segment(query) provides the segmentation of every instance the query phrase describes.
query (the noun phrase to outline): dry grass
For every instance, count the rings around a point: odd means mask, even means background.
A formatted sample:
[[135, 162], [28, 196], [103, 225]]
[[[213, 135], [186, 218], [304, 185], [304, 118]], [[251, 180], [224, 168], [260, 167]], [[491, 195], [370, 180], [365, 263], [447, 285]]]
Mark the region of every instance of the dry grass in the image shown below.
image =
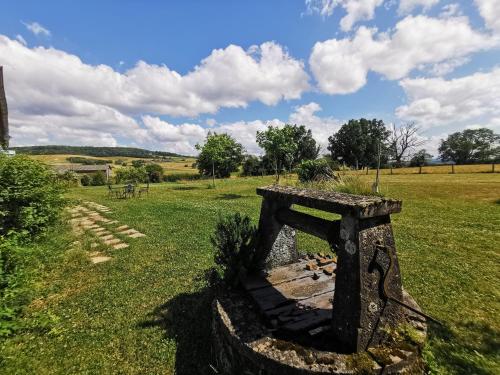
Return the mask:
[[[455, 174], [472, 173], [487, 173], [492, 172], [492, 164], [473, 164], [469, 165], [455, 165], [453, 168]], [[452, 165], [438, 165], [436, 166], [426, 166], [422, 167], [421, 172], [423, 174], [452, 174]], [[402, 168], [392, 168], [392, 175], [407, 174], [419, 174], [421, 168], [417, 167], [406, 167]], [[390, 167], [385, 169], [381, 169], [381, 174], [387, 175], [391, 175], [391, 171]], [[368, 171], [368, 175], [372, 175], [376, 174], [376, 169], [372, 169]], [[495, 167], [495, 172], [498, 173], [500, 172], [500, 165], [496, 164]], [[361, 171], [357, 171], [356, 173], [361, 174], [366, 174], [366, 170]]]

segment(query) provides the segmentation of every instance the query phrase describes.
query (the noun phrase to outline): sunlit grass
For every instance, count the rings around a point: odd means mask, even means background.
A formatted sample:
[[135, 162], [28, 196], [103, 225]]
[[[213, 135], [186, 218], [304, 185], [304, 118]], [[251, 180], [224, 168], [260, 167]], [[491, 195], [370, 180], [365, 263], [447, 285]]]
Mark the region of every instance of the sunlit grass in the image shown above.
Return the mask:
[[[78, 188], [71, 191], [69, 197], [92, 200], [112, 208], [112, 217], [146, 234], [146, 238], [131, 240], [129, 248], [112, 252], [113, 260], [96, 266], [82, 260], [79, 254], [54, 264], [57, 269], [47, 273], [36, 290], [38, 302], [28, 309], [25, 320], [33, 319], [34, 315], [48, 316], [48, 330], [26, 330], [1, 345], [2, 373], [50, 374], [55, 373], [210, 374], [209, 363], [214, 364], [210, 352], [209, 298], [204, 289], [203, 274], [213, 263], [209, 238], [219, 213], [241, 212], [249, 215], [257, 224], [261, 200], [255, 193], [255, 187], [273, 184], [273, 177], [217, 180], [217, 189], [210, 189], [206, 181], [152, 185], [148, 198], [121, 200], [108, 199], [104, 188]], [[447, 374], [494, 374], [500, 372], [498, 342], [500, 309], [499, 304], [500, 207], [499, 203], [500, 173], [462, 174], [382, 175], [381, 185], [384, 195], [403, 199], [403, 212], [392, 217], [404, 285], [426, 312], [446, 323], [446, 329], [431, 329], [425, 356], [433, 372]], [[326, 247], [326, 242], [300, 233], [298, 244], [302, 251], [320, 251]], [[360, 176], [370, 185], [375, 176]]]

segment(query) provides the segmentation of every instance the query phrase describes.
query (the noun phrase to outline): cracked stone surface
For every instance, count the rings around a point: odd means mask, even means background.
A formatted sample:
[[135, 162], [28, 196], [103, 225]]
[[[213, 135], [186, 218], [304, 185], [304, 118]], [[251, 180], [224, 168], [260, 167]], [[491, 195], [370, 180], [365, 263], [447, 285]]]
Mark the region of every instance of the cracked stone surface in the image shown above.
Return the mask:
[[112, 246], [113, 248], [113, 249], [117, 250], [129, 247], [129, 245], [125, 243], [122, 242]]

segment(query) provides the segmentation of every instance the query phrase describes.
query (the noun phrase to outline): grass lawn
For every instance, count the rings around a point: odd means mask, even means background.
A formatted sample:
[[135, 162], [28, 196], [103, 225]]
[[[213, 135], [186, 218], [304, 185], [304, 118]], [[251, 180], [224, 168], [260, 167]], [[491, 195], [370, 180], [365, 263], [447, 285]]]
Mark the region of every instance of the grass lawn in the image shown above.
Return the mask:
[[[70, 198], [92, 200], [112, 208], [111, 217], [144, 233], [147, 237], [130, 240], [131, 247], [107, 252], [114, 258], [106, 263], [92, 265], [83, 251], [74, 250], [59, 258], [43, 275], [34, 287], [35, 298], [25, 313], [24, 320], [45, 319], [44, 326], [27, 328], [1, 344], [0, 365], [3, 374], [67, 374], [71, 373], [170, 374], [210, 374], [210, 298], [203, 275], [212, 264], [212, 250], [209, 240], [217, 215], [237, 211], [248, 214], [257, 222], [261, 198], [255, 194], [255, 187], [272, 183], [272, 178], [231, 179], [218, 182], [217, 189], [209, 189], [207, 181], [154, 184], [147, 199], [107, 200], [104, 187], [72, 189]], [[393, 224], [405, 287], [428, 313], [447, 323], [444, 329], [431, 328], [425, 358], [433, 373], [454, 374], [500, 374], [499, 340], [500, 324], [499, 258], [500, 247], [500, 174], [464, 174], [382, 175], [383, 193], [404, 200], [402, 213], [393, 216]], [[327, 247], [321, 241], [306, 235], [299, 235], [299, 247], [305, 251], [320, 251]], [[64, 230], [54, 236], [65, 237]]]

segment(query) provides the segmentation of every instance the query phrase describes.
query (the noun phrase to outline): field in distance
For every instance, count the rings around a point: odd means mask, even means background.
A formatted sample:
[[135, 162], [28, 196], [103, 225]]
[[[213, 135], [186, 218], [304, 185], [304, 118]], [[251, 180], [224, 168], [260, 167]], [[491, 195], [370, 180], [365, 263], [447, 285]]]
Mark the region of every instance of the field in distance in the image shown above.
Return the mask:
[[124, 167], [117, 163], [125, 163], [129, 166], [131, 166], [133, 160], [143, 160], [147, 162], [153, 162], [161, 165], [164, 169], [164, 174], [187, 173], [198, 173], [197, 168], [192, 168], [192, 164], [197, 160], [193, 157], [173, 156], [166, 157], [162, 160], [158, 158], [146, 158], [130, 157], [116, 156], [96, 157], [84, 155], [64, 154], [55, 154], [53, 155], [28, 155], [29, 157], [40, 161], [50, 165], [71, 164], [67, 159], [71, 157], [79, 157], [88, 159], [105, 160], [111, 160], [114, 171], [115, 170]]

